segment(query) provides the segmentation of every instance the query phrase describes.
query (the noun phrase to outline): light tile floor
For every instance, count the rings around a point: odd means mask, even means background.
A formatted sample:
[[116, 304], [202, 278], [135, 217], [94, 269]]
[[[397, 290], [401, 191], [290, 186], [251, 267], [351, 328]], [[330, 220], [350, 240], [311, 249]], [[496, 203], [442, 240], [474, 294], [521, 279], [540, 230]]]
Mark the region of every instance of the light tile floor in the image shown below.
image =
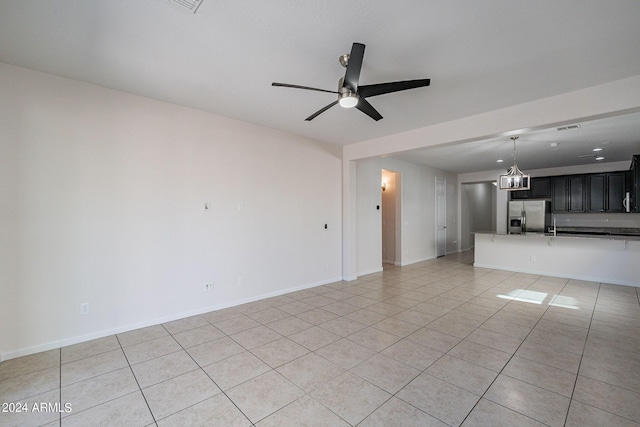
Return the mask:
[[416, 426], [640, 426], [640, 308], [637, 288], [561, 279], [471, 267], [470, 251], [401, 268], [386, 266], [383, 273], [369, 275], [352, 282], [340, 282], [7, 361], [0, 364], [0, 425], [5, 426], [149, 426]]

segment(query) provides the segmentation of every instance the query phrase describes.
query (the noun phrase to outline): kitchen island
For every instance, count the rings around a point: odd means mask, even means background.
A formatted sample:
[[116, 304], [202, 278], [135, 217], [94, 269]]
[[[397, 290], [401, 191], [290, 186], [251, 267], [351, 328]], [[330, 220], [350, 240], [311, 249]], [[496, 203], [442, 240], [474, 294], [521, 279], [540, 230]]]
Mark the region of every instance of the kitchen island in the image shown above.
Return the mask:
[[540, 233], [516, 234], [502, 234], [487, 232], [475, 232], [475, 255], [474, 266], [543, 275], [630, 286], [640, 286], [640, 236], [600, 235], [579, 234], [553, 235]]

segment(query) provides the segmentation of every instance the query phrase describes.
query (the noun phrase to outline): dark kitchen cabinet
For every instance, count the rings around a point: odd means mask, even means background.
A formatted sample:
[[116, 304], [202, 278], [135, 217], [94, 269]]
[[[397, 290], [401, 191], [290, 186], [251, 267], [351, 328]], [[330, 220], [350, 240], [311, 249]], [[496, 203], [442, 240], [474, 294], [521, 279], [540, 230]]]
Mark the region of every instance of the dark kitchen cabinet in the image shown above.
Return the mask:
[[640, 196], [640, 155], [634, 155], [632, 159], [631, 166], [629, 173], [628, 187], [627, 191], [630, 191], [631, 212], [637, 213], [640, 212], [640, 203], [638, 203]]
[[531, 194], [531, 198], [537, 199], [540, 198], [551, 198], [552, 193], [551, 188], [551, 178], [547, 177], [540, 178], [531, 178], [531, 188], [530, 190]]
[[616, 172], [612, 173], [587, 175], [587, 186], [588, 212], [623, 212], [624, 210], [622, 201], [625, 193], [625, 184], [626, 176], [625, 172]]
[[546, 199], [550, 199], [552, 194], [551, 187], [551, 177], [543, 177], [541, 178], [531, 178], [530, 186], [530, 190], [517, 190], [511, 192], [511, 200], [536, 199], [542, 198]]
[[585, 175], [572, 175], [568, 177], [568, 212], [585, 212]]
[[531, 191], [529, 190], [512, 190], [514, 191], [510, 191], [510, 200], [520, 200], [527, 199], [531, 198]]
[[627, 191], [631, 196], [631, 211], [636, 212], [640, 211], [637, 201], [640, 196], [639, 192], [640, 186], [640, 155], [636, 155], [633, 159], [630, 171], [614, 172], [531, 178], [530, 190], [512, 191], [510, 196], [511, 200], [534, 199], [551, 199], [553, 212], [561, 213], [596, 212], [625, 212], [623, 201]]
[[554, 212], [585, 212], [585, 196], [586, 182], [585, 175], [571, 175], [569, 176], [564, 176], [552, 177], [552, 188], [553, 192], [552, 201], [552, 208]]
[[564, 176], [559, 176], [557, 177], [552, 177], [551, 182], [553, 195], [552, 200], [552, 208], [554, 212], [568, 212], [568, 177]]
[[606, 208], [606, 174], [598, 174], [596, 175], [591, 175], [587, 176], [588, 212], [605, 212]]
[[607, 212], [624, 212], [623, 200], [625, 196], [626, 188], [625, 184], [626, 182], [626, 172], [619, 172], [617, 173], [611, 173], [607, 174], [606, 193], [606, 206], [605, 208]]

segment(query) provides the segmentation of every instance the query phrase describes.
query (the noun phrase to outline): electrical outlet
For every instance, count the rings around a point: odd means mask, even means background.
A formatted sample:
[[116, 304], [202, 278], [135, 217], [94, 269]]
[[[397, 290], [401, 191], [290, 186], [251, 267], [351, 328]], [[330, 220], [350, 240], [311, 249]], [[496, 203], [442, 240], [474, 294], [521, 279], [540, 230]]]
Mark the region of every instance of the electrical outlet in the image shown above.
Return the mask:
[[238, 284], [239, 286], [243, 286], [244, 284], [244, 278], [243, 276], [239, 276], [238, 279]]
[[535, 255], [531, 255], [530, 258], [530, 262], [536, 262], [536, 257]]
[[80, 306], [80, 314], [82, 315], [86, 315], [90, 313], [90, 307], [89, 303], [81, 303]]
[[214, 289], [214, 283], [212, 282], [210, 283], [206, 283], [204, 286], [204, 291], [206, 292], [213, 291]]

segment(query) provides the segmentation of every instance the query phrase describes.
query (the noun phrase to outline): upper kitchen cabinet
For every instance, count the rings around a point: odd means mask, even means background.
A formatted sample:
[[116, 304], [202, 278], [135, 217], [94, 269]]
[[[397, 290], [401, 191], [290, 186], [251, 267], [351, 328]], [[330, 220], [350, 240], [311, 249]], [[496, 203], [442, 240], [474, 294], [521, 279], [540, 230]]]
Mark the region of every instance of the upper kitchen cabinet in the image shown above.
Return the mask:
[[640, 203], [638, 203], [638, 199], [640, 196], [640, 155], [634, 155], [632, 159], [631, 166], [629, 173], [628, 180], [628, 189], [627, 189], [630, 193], [631, 212], [640, 212]]
[[626, 172], [608, 173], [587, 175], [587, 190], [588, 212], [624, 212], [623, 202], [625, 191]]
[[528, 190], [520, 190], [511, 192], [511, 200], [534, 199], [549, 199], [552, 197], [551, 182], [551, 178], [547, 177], [543, 177], [541, 178], [531, 178], [530, 189]]
[[530, 191], [531, 193], [531, 197], [535, 199], [542, 198], [546, 199], [551, 198], [552, 194], [551, 187], [551, 178], [547, 177], [541, 178], [532, 178], [531, 183], [531, 187]]
[[569, 186], [568, 193], [569, 197], [568, 200], [569, 212], [585, 212], [586, 208], [585, 203], [585, 175], [573, 175], [568, 177], [568, 182]]
[[625, 212], [624, 201], [627, 192], [630, 192], [631, 206], [631, 212], [640, 212], [640, 206], [637, 202], [640, 197], [640, 154], [633, 157], [631, 171], [620, 171], [603, 173], [583, 174], [532, 178], [530, 190], [512, 191], [510, 196], [511, 200], [534, 199], [552, 199], [552, 212], [561, 213], [600, 212]]
[[607, 179], [606, 188], [607, 192], [606, 199], [606, 212], [624, 212], [625, 208], [623, 202], [626, 190], [626, 181], [627, 173], [623, 172], [616, 173], [607, 174]]
[[606, 202], [606, 174], [598, 174], [596, 175], [590, 175], [587, 177], [588, 199], [588, 212], [605, 212]]
[[568, 212], [568, 177], [564, 176], [559, 176], [557, 177], [553, 177], [551, 178], [553, 194], [552, 203], [552, 210], [555, 212]]
[[585, 175], [571, 175], [569, 176], [559, 176], [551, 178], [551, 187], [553, 192], [552, 199], [552, 208], [554, 212], [585, 212], [585, 191], [586, 187], [585, 182]]

